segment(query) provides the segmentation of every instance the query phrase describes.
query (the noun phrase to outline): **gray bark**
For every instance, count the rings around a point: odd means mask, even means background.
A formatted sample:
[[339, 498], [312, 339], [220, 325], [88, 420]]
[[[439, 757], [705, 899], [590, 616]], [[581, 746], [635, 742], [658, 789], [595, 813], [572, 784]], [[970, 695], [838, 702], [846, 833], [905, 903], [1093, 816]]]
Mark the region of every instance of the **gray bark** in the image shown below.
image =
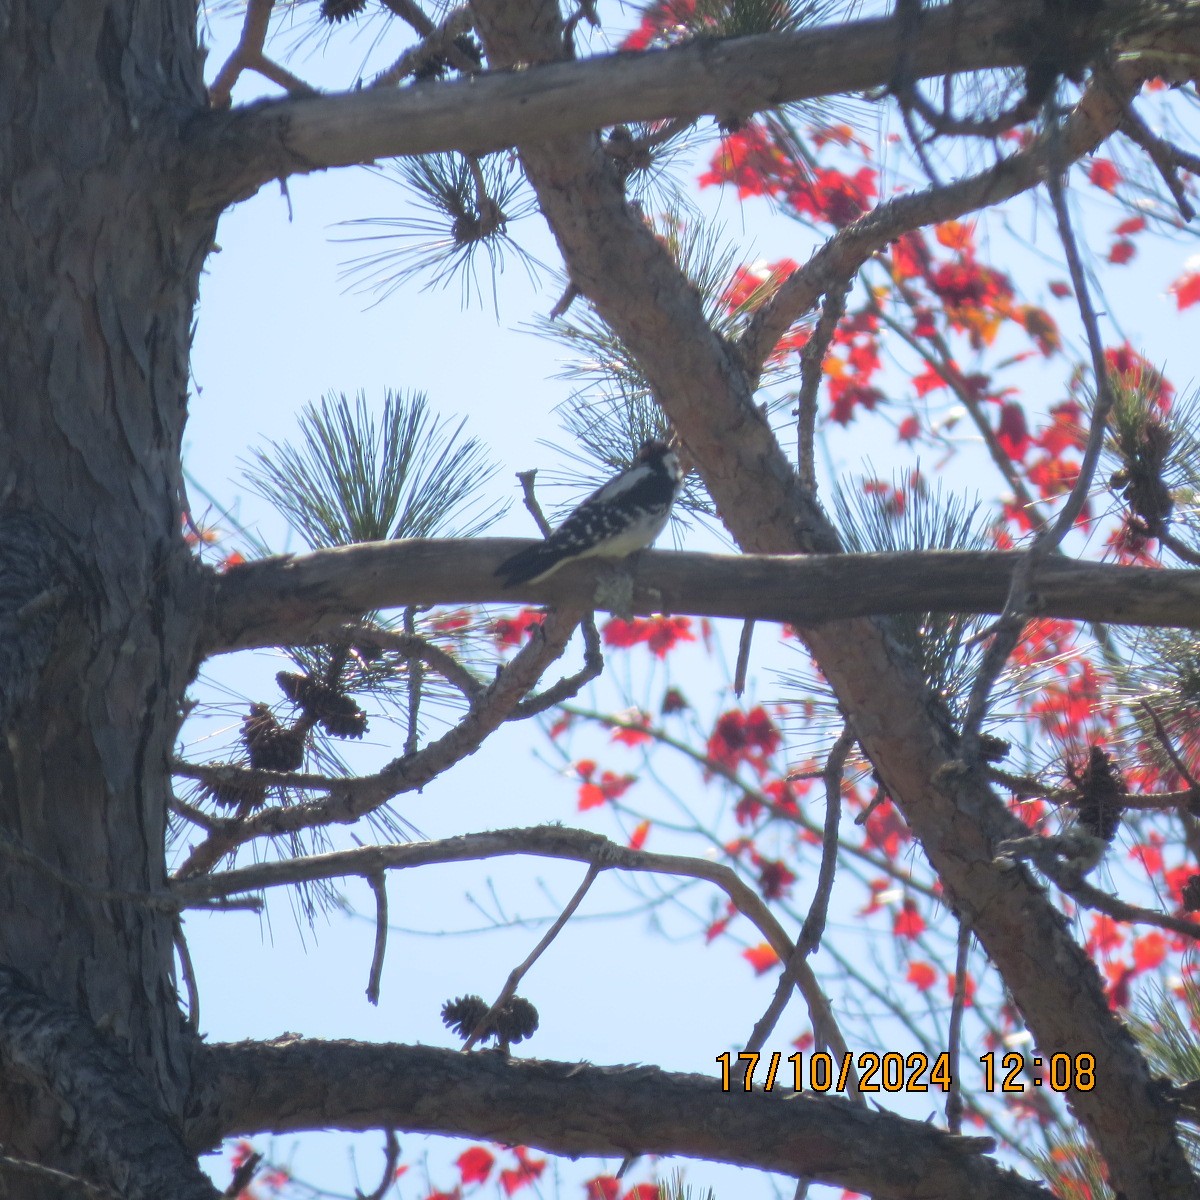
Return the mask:
[[[0, 832], [69, 876], [92, 886], [143, 892], [163, 885], [168, 766], [184, 687], [194, 668], [196, 574], [179, 529], [180, 446], [186, 409], [191, 317], [200, 265], [213, 237], [212, 219], [184, 215], [179, 205], [180, 125], [204, 103], [193, 7], [182, 0], [102, 5], [33, 0], [5, 7], [0, 53], [0, 493]], [[6, 860], [0, 876], [0, 960], [101, 1028], [144, 1088], [148, 1105], [178, 1118], [189, 1087], [188, 1048], [175, 994], [171, 916], [148, 908], [97, 901], [24, 864]], [[61, 1102], [19, 1074], [7, 1073], [0, 1097], [0, 1142], [9, 1156], [74, 1171], [90, 1162], [87, 1125], [65, 1119]], [[40, 1195], [45, 1181], [21, 1175], [9, 1195]]]

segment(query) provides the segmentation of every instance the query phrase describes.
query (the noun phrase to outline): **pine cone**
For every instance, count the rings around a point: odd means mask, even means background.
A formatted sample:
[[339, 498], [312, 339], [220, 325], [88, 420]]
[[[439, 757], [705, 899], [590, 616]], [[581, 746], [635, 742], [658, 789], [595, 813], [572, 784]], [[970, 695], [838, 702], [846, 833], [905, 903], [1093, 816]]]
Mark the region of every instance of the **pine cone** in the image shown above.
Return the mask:
[[300, 706], [305, 714], [322, 725], [330, 736], [345, 738], [361, 738], [368, 728], [367, 717], [358, 704], [341, 689], [307, 675], [281, 671], [276, 676], [277, 683], [289, 699]]
[[320, 10], [322, 18], [329, 24], [336, 24], [359, 15], [365, 10], [367, 0], [322, 0]]
[[1099, 746], [1091, 746], [1087, 764], [1080, 774], [1070, 771], [1069, 775], [1077, 790], [1077, 796], [1070, 802], [1078, 811], [1078, 821], [1081, 828], [1089, 834], [1111, 844], [1120, 824], [1124, 808], [1122, 796], [1126, 789], [1120, 772], [1110, 755]]
[[203, 783], [203, 793], [211, 798], [217, 804], [228, 807], [248, 807], [257, 808], [265, 802], [266, 786], [258, 782], [236, 777], [231, 772], [230, 776]]
[[539, 1015], [534, 1005], [529, 1000], [515, 996], [498, 1011], [494, 1021], [496, 1034], [501, 1042], [514, 1044], [532, 1036], [539, 1026]]
[[255, 703], [250, 705], [250, 714], [243, 720], [241, 737], [249, 756], [251, 768], [278, 771], [289, 771], [297, 769], [302, 764], [304, 755], [304, 734], [281, 726], [266, 704]]
[[482, 998], [476, 995], [468, 995], [445, 1003], [441, 1011], [442, 1022], [465, 1041], [469, 1038], [490, 1007]]

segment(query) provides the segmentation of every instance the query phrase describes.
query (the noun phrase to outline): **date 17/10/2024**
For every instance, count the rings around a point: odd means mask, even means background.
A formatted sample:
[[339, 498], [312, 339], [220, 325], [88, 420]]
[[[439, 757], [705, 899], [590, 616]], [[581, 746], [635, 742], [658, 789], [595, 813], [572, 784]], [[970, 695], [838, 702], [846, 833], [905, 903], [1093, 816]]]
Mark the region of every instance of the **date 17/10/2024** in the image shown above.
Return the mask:
[[[954, 1086], [949, 1053], [943, 1052], [932, 1059], [921, 1051], [903, 1055], [897, 1052], [835, 1055], [822, 1051], [784, 1055], [777, 1051], [768, 1055], [760, 1052], [722, 1053], [715, 1057], [721, 1068], [722, 1090], [752, 1090], [759, 1082], [765, 1091], [790, 1087], [794, 1091], [847, 1093], [857, 1086], [858, 1092], [927, 1092], [933, 1089], [947, 1092]], [[1095, 1087], [1095, 1058], [1089, 1053], [1051, 1055], [1046, 1059], [1010, 1052], [1001, 1057], [998, 1070], [995, 1053], [982, 1055], [982, 1091], [1023, 1092], [1030, 1085], [1060, 1092], [1071, 1090], [1090, 1091]], [[764, 1067], [765, 1078], [755, 1076]]]

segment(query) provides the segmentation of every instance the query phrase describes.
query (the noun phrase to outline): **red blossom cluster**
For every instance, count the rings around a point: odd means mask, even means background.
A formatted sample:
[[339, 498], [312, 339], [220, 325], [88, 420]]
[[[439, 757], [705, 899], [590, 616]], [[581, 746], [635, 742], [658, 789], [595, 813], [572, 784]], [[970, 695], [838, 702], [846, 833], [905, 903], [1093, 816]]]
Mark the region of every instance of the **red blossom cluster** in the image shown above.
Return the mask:
[[734, 769], [745, 762], [761, 775], [766, 773], [769, 758], [778, 750], [782, 740], [778, 729], [764, 708], [758, 705], [748, 711], [730, 710], [719, 717], [707, 744], [707, 758], [729, 769]]
[[540, 610], [530, 608], [522, 609], [516, 616], [500, 618], [493, 622], [492, 633], [498, 646], [502, 649], [516, 647], [529, 637], [534, 629], [540, 626], [545, 616]]
[[690, 617], [681, 617], [654, 616], [649, 618], [610, 618], [601, 629], [603, 643], [610, 647], [624, 649], [644, 643], [655, 657], [662, 659], [679, 643], [696, 641]]
[[602, 771], [596, 776], [598, 766], [593, 760], [585, 759], [577, 762], [574, 768], [576, 775], [583, 781], [578, 790], [578, 810], [583, 811], [597, 807], [620, 798], [636, 780], [636, 776], [628, 775], [618, 775], [607, 769]]

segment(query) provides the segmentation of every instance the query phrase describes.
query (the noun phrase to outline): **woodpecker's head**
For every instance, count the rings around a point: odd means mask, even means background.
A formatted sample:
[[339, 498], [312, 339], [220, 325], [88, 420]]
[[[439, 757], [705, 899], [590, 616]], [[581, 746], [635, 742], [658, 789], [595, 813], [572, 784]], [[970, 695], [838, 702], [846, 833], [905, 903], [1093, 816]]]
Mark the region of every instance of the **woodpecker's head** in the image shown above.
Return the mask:
[[660, 438], [652, 438], [643, 442], [636, 456], [635, 463], [643, 463], [664, 470], [672, 480], [677, 483], [682, 479], [683, 472], [679, 457], [675, 450]]

